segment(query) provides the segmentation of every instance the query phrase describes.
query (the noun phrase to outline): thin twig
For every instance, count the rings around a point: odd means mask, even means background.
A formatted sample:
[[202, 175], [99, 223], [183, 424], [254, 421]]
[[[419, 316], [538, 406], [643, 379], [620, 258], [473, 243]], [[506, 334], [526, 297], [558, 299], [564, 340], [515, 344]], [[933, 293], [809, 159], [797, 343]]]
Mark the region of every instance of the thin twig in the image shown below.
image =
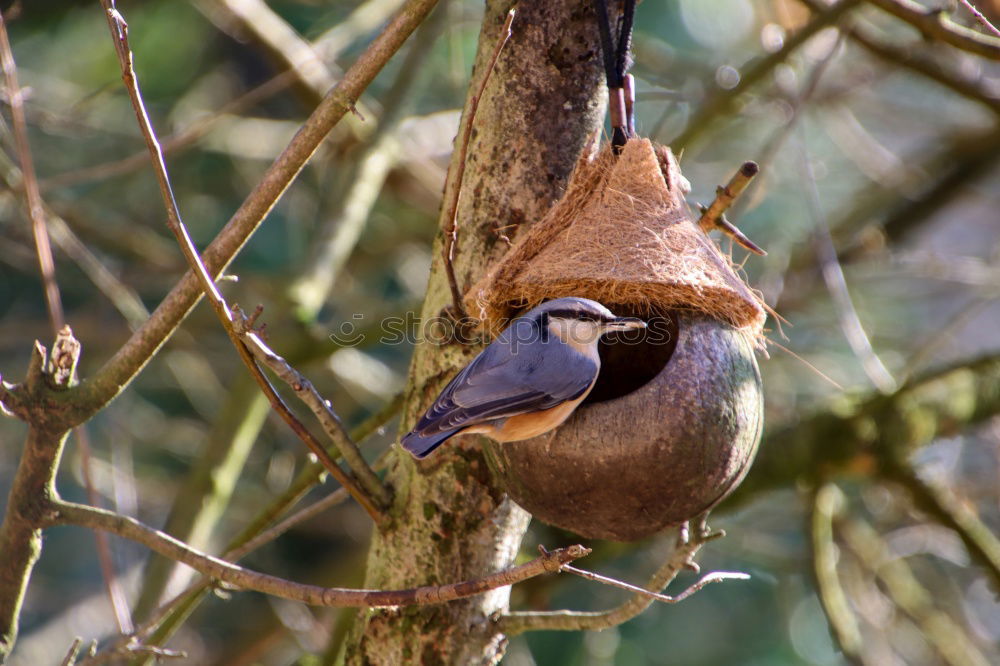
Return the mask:
[[476, 595], [494, 589], [511, 585], [545, 573], [556, 573], [564, 564], [589, 554], [590, 549], [576, 545], [549, 551], [525, 564], [472, 580], [437, 586], [426, 586], [401, 590], [377, 590], [321, 587], [303, 584], [252, 571], [200, 552], [181, 542], [132, 518], [92, 507], [58, 500], [47, 501], [45, 525], [74, 525], [107, 531], [142, 544], [159, 553], [183, 563], [206, 575], [210, 576], [239, 589], [252, 590], [316, 606], [341, 607], [382, 607], [436, 604]]
[[[912, 71], [954, 91], [958, 94], [974, 100], [986, 106], [995, 113], [1000, 114], [1000, 101], [982, 76], [973, 77], [947, 69], [934, 59], [926, 56], [927, 48], [922, 44], [916, 44], [912, 47], [899, 47], [884, 43], [873, 31], [857, 24], [848, 17], [840, 25], [841, 32], [879, 58], [895, 65]], [[797, 0], [814, 12], [819, 13], [829, 11], [822, 0]]]
[[73, 666], [76, 662], [78, 653], [83, 641], [82, 637], [75, 637], [70, 647], [61, 663], [61, 666]]
[[[105, 584], [109, 602], [120, 634], [125, 635], [130, 634], [134, 629], [128, 601], [123, 588], [115, 572], [108, 535], [101, 532], [95, 532], [99, 564]], [[85, 489], [89, 503], [98, 506], [99, 497], [94, 485], [91, 471], [93, 457], [86, 425], [80, 425], [73, 430], [81, 455], [81, 463]]]
[[702, 135], [717, 120], [728, 117], [738, 97], [759, 83], [766, 81], [775, 68], [789, 58], [793, 52], [802, 46], [823, 29], [838, 24], [846, 13], [850, 11], [859, 4], [861, 0], [844, 0], [828, 5], [818, 0], [807, 0], [816, 13], [807, 24], [788, 37], [781, 49], [749, 64], [741, 74], [739, 83], [730, 90], [717, 90], [693, 113], [691, 122], [680, 135], [670, 142], [675, 153], [690, 145], [694, 140]]
[[693, 559], [703, 544], [723, 536], [723, 532], [710, 533], [706, 524], [707, 514], [695, 519], [693, 530], [686, 523], [680, 527], [673, 551], [663, 565], [651, 577], [645, 586], [632, 590], [636, 593], [626, 602], [611, 610], [599, 612], [561, 611], [527, 612], [510, 612], [498, 620], [502, 632], [510, 637], [527, 631], [548, 630], [600, 630], [619, 625], [638, 615], [651, 605], [658, 596], [663, 596], [673, 602], [689, 596], [705, 585], [715, 581], [717, 577], [708, 576], [702, 581], [675, 598], [664, 595], [654, 595], [649, 590], [664, 589], [684, 568], [698, 572], [698, 566]]
[[[309, 463], [282, 495], [276, 498], [251, 521], [242, 532], [232, 539], [221, 558], [230, 561], [238, 561], [258, 548], [271, 542], [299, 523], [346, 499], [346, 490], [342, 487], [315, 503], [276, 523], [276, 517], [291, 509], [308, 491], [320, 482], [323, 477], [323, 467], [318, 463]], [[171, 630], [153, 638], [155, 642], [163, 642], [169, 633], [177, 627], [176, 618], [187, 617], [188, 611], [216, 581], [208, 577], [203, 577], [161, 605], [129, 636], [123, 637], [104, 650], [101, 654], [123, 648], [127, 643], [143, 642], [152, 631], [160, 633], [164, 626]], [[374, 432], [393, 416], [403, 406], [401, 393], [381, 409], [352, 430], [351, 436], [354, 441], [361, 441]], [[373, 464], [373, 470], [381, 471], [392, 456], [394, 449], [387, 449]]]
[[813, 219], [814, 230], [813, 239], [823, 278], [835, 306], [841, 328], [852, 350], [861, 363], [862, 367], [874, 386], [880, 391], [887, 394], [895, 390], [897, 383], [874, 350], [861, 322], [847, 286], [846, 281], [826, 219], [821, 210], [816, 180], [808, 154], [804, 137], [799, 136], [799, 144], [806, 189], [807, 210]]
[[725, 186], [719, 186], [716, 191], [716, 197], [710, 205], [702, 208], [702, 214], [698, 221], [699, 226], [706, 234], [714, 229], [718, 229], [746, 249], [761, 256], [768, 254], [748, 238], [736, 227], [725, 218], [725, 213], [743, 192], [760, 170], [757, 163], [752, 161], [746, 161]]
[[988, 18], [983, 15], [981, 11], [977, 9], [970, 0], [958, 0], [974, 17], [978, 23], [998, 37], [1000, 37], [1000, 28], [999, 28], [991, 23]]
[[458, 221], [457, 217], [467, 159], [467, 155], [474, 123], [480, 101], [503, 49], [511, 35], [511, 28], [516, 9], [512, 8], [508, 13], [497, 42], [477, 91], [469, 100], [467, 114], [458, 143], [457, 155], [452, 162], [456, 172], [448, 180], [451, 185], [451, 195], [443, 216], [445, 223], [442, 249], [444, 268], [447, 276], [452, 298], [452, 314], [456, 322], [464, 322], [468, 316], [464, 307], [462, 294], [458, 286], [453, 264], [457, 237]]
[[630, 584], [626, 582], [574, 567], [570, 565], [564, 565], [560, 571], [571, 573], [586, 579], [630, 591], [649, 598], [653, 600], [671, 604], [678, 603], [686, 599], [709, 584], [726, 580], [749, 580], [750, 576], [746, 573], [717, 571], [705, 575], [678, 595], [674, 596], [653, 592], [642, 587]]
[[[46, 220], [45, 204], [41, 197], [28, 136], [23, 106], [23, 93], [19, 85], [14, 57], [9, 41], [4, 19], [0, 13], [0, 55], [11, 113], [22, 182], [33, 233], [49, 317], [54, 334], [58, 335], [65, 325], [65, 319]], [[107, 595], [121, 633], [131, 633], [132, 625], [124, 592], [116, 575], [108, 539], [104, 534], [96, 536], [96, 548]], [[91, 474], [92, 456], [84, 427], [75, 428], [76, 439], [79, 445], [85, 487], [90, 501], [96, 504], [97, 494], [94, 488]]]
[[[200, 117], [189, 125], [162, 140], [161, 144], [164, 154], [170, 154], [195, 142], [209, 132], [219, 119], [252, 106], [275, 95], [289, 87], [296, 79], [295, 72], [286, 71], [277, 75], [231, 100], [209, 114]], [[110, 178], [116, 176], [134, 173], [136, 169], [143, 167], [149, 162], [148, 150], [142, 150], [121, 159], [61, 173], [43, 180], [39, 185], [42, 191]]]
[[28, 212], [32, 227], [50, 321], [55, 334], [64, 327], [65, 321], [58, 285], [56, 281], [54, 262], [45, 221], [44, 207], [39, 190], [27, 133], [23, 104], [23, 93], [19, 85], [13, 53], [9, 41], [5, 21], [0, 14], [0, 56], [11, 114], [13, 128]]
[[[371, 42], [334, 88], [330, 90], [216, 237], [205, 250], [202, 259], [215, 275], [221, 273], [255, 231], [334, 126], [348, 113], [353, 104], [436, 4], [437, 0], [410, 0]], [[77, 418], [83, 420], [93, 415], [127, 387], [157, 350], [174, 332], [203, 294], [194, 271], [189, 271], [175, 286], [148, 319], [111, 358], [83, 384], [76, 389]]]
[[868, 0], [868, 2], [912, 25], [928, 37], [948, 44], [962, 50], [993, 60], [1000, 60], [1000, 40], [958, 24], [948, 18], [944, 11], [934, 9], [930, 9], [912, 0]]
[[[238, 306], [234, 306], [234, 329], [239, 338], [258, 361], [268, 367], [294, 391], [298, 398], [312, 410], [324, 431], [333, 442], [350, 469], [354, 470], [364, 487], [383, 507], [388, 505], [391, 500], [390, 493], [364, 459], [355, 443], [332, 408], [330, 402], [322, 397], [311, 382], [284, 359], [269, 348], [255, 331], [246, 327], [250, 323]], [[330, 465], [337, 466], [331, 457]], [[328, 453], [323, 449], [325, 456], [329, 457]]]
[[346, 453], [354, 445], [345, 438], [336, 440], [346, 458], [350, 455], [360, 467], [354, 468], [362, 475], [360, 481], [343, 471], [321, 445], [286, 407], [258, 367], [251, 354], [235, 329], [231, 312], [200, 257], [181, 218], [171, 187], [162, 152], [145, 108], [133, 66], [131, 49], [128, 42], [128, 25], [114, 6], [114, 0], [101, 0], [121, 66], [122, 76], [140, 127], [151, 156], [161, 195], [167, 214], [167, 223], [228, 336], [236, 348], [239, 355], [275, 409], [326, 466], [331, 475], [345, 486], [377, 523], [383, 520], [382, 508], [387, 504], [388, 492], [380, 483], [357, 451]]

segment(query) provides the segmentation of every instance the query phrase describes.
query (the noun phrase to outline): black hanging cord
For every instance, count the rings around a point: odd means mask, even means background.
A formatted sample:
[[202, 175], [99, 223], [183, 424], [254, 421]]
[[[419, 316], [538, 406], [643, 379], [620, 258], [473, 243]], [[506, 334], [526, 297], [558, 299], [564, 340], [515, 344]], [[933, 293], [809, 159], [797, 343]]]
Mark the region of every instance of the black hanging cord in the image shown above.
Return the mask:
[[617, 50], [616, 69], [617, 80], [619, 84], [624, 85], [624, 78], [631, 63], [629, 61], [636, 4], [636, 0], [625, 0], [623, 10], [622, 22], [619, 33], [619, 41]]
[[594, 0], [600, 33], [602, 53], [606, 75], [607, 84], [608, 88], [618, 88], [622, 86], [616, 59], [616, 52], [614, 48], [611, 32], [610, 20], [606, 0]]
[[636, 3], [636, 0], [623, 0], [622, 16], [620, 20], [617, 49], [614, 46], [608, 9], [607, 0], [593, 0], [599, 26], [602, 52], [608, 89], [612, 131], [612, 145], [617, 153], [634, 132], [633, 109], [634, 93], [631, 76], [627, 74]]

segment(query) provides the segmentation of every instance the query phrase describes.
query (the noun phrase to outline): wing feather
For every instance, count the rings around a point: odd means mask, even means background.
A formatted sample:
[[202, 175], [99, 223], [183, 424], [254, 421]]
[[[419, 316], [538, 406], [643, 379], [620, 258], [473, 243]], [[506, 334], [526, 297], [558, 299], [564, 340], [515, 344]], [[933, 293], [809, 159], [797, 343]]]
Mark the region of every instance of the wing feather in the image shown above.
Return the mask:
[[448, 430], [453, 430], [515, 415], [548, 409], [578, 397], [589, 388], [597, 374], [599, 365], [554, 336], [543, 336], [537, 331], [527, 329], [531, 322], [523, 321], [514, 324], [506, 335], [493, 342], [450, 382], [420, 420], [413, 431], [424, 436]]

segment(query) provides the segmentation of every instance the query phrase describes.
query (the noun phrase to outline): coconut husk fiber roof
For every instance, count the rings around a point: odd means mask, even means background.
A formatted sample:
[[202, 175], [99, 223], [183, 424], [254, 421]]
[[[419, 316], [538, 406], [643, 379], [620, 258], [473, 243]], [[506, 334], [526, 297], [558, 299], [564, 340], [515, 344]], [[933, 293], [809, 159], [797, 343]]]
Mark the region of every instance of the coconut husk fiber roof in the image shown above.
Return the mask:
[[562, 199], [555, 204], [542, 219], [521, 235], [503, 258], [466, 294], [466, 306], [471, 315], [480, 317], [486, 330], [496, 333], [508, 324], [511, 317], [543, 301], [565, 296], [583, 296], [607, 304], [627, 304], [649, 312], [659, 308], [699, 310], [758, 339], [767, 315], [761, 297], [738, 276], [730, 260], [691, 218], [683, 196], [689, 188], [670, 150], [638, 137], [628, 141], [617, 157], [607, 144], [595, 156], [585, 155], [579, 160]]

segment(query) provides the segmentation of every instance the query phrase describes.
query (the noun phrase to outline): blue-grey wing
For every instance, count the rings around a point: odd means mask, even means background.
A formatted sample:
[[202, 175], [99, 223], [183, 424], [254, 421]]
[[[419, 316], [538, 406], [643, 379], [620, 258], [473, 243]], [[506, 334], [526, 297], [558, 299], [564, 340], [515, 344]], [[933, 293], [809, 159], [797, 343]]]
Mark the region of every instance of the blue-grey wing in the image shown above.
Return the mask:
[[503, 336], [491, 344], [451, 381], [414, 428], [414, 432], [428, 434], [461, 428], [515, 415], [548, 409], [578, 397], [589, 388], [597, 374], [598, 364], [553, 336], [544, 335], [527, 327], [535, 325], [530, 322], [514, 323]]

